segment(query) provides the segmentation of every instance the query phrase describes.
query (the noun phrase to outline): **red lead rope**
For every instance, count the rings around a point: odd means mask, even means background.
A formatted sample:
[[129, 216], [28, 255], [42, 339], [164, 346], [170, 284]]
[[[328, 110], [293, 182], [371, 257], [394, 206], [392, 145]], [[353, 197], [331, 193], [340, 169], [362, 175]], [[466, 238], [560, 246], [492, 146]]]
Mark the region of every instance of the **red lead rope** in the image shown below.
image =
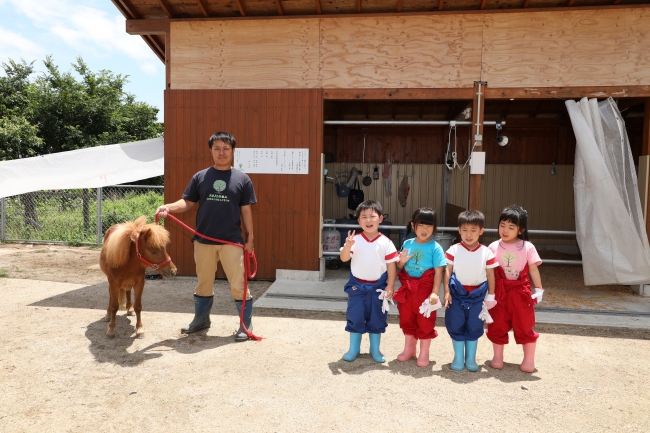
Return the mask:
[[[199, 233], [169, 213], [167, 216], [189, 231], [198, 236], [211, 241], [234, 246], [244, 249], [244, 291], [240, 313], [240, 323], [245, 332], [250, 339], [259, 341], [263, 338], [255, 335], [247, 329], [244, 323], [243, 316], [248, 293], [248, 278], [254, 278], [257, 272], [257, 260], [254, 251], [250, 254], [245, 250], [244, 245], [227, 241], [212, 238]], [[254, 267], [254, 271], [250, 274], [250, 260], [252, 259]], [[155, 218], [156, 225], [159, 220], [159, 215], [156, 213]]]

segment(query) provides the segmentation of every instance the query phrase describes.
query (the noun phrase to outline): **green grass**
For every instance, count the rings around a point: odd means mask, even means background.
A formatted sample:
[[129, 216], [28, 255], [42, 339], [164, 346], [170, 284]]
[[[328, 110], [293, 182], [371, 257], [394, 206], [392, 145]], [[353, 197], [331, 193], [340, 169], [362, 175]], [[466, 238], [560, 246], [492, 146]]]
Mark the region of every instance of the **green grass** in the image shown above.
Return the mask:
[[[67, 191], [33, 193], [30, 198], [26, 195], [7, 198], [5, 203], [6, 215], [6, 240], [17, 240], [61, 241], [76, 247], [82, 243], [96, 243], [96, 195], [94, 191], [87, 195], [87, 216], [84, 228], [83, 195], [81, 190], [65, 190]], [[129, 190], [115, 189], [104, 195], [102, 203], [102, 233], [112, 225], [135, 219], [143, 215], [148, 216], [148, 221], [153, 222], [155, 210], [164, 203], [162, 190]], [[35, 206], [38, 224], [34, 224], [25, 213], [26, 206]]]
[[8, 274], [6, 270], [2, 269], [0, 269], [0, 278], [4, 278], [8, 277]]

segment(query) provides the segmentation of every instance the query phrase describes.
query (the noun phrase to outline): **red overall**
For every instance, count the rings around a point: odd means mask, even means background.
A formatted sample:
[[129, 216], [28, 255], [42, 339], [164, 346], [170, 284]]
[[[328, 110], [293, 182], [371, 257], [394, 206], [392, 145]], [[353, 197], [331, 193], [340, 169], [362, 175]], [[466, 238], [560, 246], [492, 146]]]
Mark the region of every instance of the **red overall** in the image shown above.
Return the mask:
[[503, 345], [509, 342], [508, 332], [513, 329], [516, 344], [526, 344], [535, 342], [540, 335], [534, 330], [535, 322], [534, 306], [538, 302], [532, 298], [531, 285], [528, 275], [528, 264], [524, 269], [520, 272], [518, 280], [507, 280], [501, 266], [495, 268], [495, 281], [496, 285], [495, 292], [497, 303], [489, 312], [495, 322], [488, 324], [486, 335], [492, 343]]
[[436, 321], [436, 311], [432, 312], [429, 318], [424, 317], [419, 311], [420, 306], [432, 294], [435, 271], [434, 269], [427, 270], [420, 278], [411, 277], [404, 269], [398, 273], [398, 277], [402, 285], [393, 298], [397, 305], [400, 316], [400, 326], [404, 334], [413, 336], [417, 339], [432, 339], [438, 336], [438, 332], [434, 329]]

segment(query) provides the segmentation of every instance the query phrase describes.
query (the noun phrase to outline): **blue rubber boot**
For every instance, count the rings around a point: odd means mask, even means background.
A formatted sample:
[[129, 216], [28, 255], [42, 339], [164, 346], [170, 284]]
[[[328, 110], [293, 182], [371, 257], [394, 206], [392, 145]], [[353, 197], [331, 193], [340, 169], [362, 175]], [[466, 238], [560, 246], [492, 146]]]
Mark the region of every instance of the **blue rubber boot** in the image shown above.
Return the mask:
[[213, 304], [213, 296], [201, 296], [194, 294], [195, 317], [188, 326], [181, 328], [181, 332], [185, 334], [189, 334], [204, 329], [208, 328], [212, 325], [209, 316], [211, 308]]
[[358, 333], [354, 333], [350, 332], [350, 344], [349, 351], [343, 355], [343, 359], [349, 362], [354, 361], [360, 352], [360, 347], [362, 336], [362, 334]]
[[378, 363], [382, 363], [386, 361], [385, 357], [380, 351], [380, 346], [381, 334], [377, 334], [369, 333], [370, 345], [370, 353], [374, 361]]
[[[243, 318], [244, 323], [248, 331], [252, 333], [252, 319], [253, 299], [248, 299], [245, 304]], [[234, 339], [239, 342], [248, 340], [249, 338], [242, 327], [240, 322], [239, 329], [235, 335]], [[237, 310], [239, 315], [241, 313], [242, 301], [235, 301]]]
[[479, 370], [479, 367], [476, 362], [477, 340], [471, 341], [465, 340], [465, 365], [468, 371], [475, 372]]
[[451, 364], [450, 369], [457, 371], [463, 371], [465, 364], [465, 353], [464, 355], [465, 347], [465, 341], [457, 341], [452, 339], [453, 346], [455, 354], [454, 360]]

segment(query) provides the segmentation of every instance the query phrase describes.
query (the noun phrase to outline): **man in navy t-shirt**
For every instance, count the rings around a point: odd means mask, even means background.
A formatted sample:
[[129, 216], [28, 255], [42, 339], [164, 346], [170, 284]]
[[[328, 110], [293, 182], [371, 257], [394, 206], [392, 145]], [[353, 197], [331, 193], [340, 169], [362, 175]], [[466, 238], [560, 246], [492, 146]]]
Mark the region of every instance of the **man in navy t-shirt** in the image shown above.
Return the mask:
[[[209, 138], [208, 142], [214, 165], [195, 174], [190, 181], [183, 194], [181, 199], [173, 203], [160, 206], [157, 211], [158, 215], [164, 218], [168, 213], [181, 213], [191, 209], [199, 202], [196, 220], [196, 232], [212, 238], [230, 242], [244, 244], [246, 251], [252, 252], [254, 243], [251, 205], [257, 202], [252, 182], [246, 174], [232, 167], [236, 142], [230, 133], [218, 132]], [[195, 235], [192, 239], [194, 246], [194, 256], [198, 281], [194, 296], [195, 302], [195, 317], [188, 326], [182, 328], [181, 332], [188, 334], [210, 327], [210, 312], [213, 302], [213, 286], [218, 263], [220, 260], [226, 274], [237, 309], [241, 310], [244, 285], [244, 273], [243, 252], [241, 248], [207, 240]], [[244, 322], [248, 331], [252, 330], [252, 300], [247, 300], [244, 311]], [[235, 335], [235, 340], [244, 341], [249, 338], [241, 327]], [[242, 236], [240, 218], [244, 220], [246, 240]]]

